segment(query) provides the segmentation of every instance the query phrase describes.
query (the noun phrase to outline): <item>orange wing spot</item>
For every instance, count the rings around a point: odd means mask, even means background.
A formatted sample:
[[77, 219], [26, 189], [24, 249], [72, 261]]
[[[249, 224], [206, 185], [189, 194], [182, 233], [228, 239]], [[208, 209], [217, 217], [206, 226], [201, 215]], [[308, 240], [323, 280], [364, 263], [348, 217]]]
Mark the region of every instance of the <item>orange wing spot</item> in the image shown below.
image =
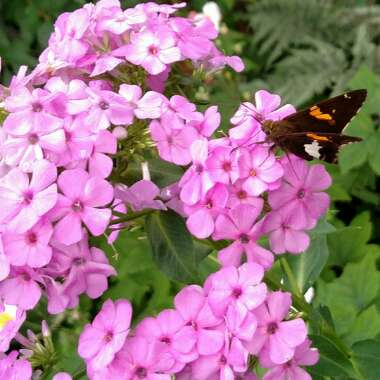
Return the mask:
[[316, 115], [315, 117], [320, 120], [331, 120], [333, 119], [331, 115], [329, 114], [319, 114], [321, 115]]
[[315, 105], [311, 107], [310, 110], [310, 111], [319, 110], [319, 107]]
[[306, 136], [310, 138], [315, 141], [330, 141], [330, 139], [329, 138], [325, 136], [321, 136], [313, 133], [308, 133]]
[[319, 108], [312, 110], [310, 113], [311, 116], [316, 117], [319, 115], [323, 114], [322, 113]]

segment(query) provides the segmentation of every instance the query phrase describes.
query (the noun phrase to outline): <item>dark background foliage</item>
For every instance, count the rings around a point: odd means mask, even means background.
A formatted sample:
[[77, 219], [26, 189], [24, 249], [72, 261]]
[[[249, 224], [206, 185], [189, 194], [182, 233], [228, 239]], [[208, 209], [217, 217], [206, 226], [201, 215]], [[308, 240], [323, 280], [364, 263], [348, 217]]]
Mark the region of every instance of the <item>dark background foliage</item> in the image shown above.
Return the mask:
[[[349, 89], [368, 88], [368, 100], [360, 113], [347, 129], [349, 133], [363, 138], [364, 142], [346, 147], [341, 152], [339, 165], [327, 166], [335, 181], [329, 192], [333, 202], [326, 220], [313, 232], [311, 248], [304, 255], [288, 258], [295, 275], [296, 287], [292, 293], [302, 293], [313, 285], [315, 292], [309, 319], [315, 343], [321, 350], [321, 362], [312, 370], [314, 379], [346, 379], [375, 380], [380, 379], [380, 254], [380, 189], [380, 6], [378, 1], [352, 0], [219, 0], [223, 18], [219, 47], [230, 54], [238, 54], [244, 59], [247, 70], [239, 76], [226, 75], [216, 83], [209, 102], [219, 104], [226, 126], [240, 99], [250, 99], [254, 91], [263, 88], [279, 93], [285, 101], [300, 107]], [[46, 45], [55, 18], [64, 11], [70, 11], [84, 4], [84, 0], [0, 0], [0, 55], [3, 59], [2, 82], [7, 83], [11, 75], [23, 64], [34, 66], [38, 55]], [[132, 299], [136, 320], [170, 306], [173, 296], [181, 285], [169, 280], [157, 267], [156, 258], [149, 253], [149, 243], [138, 232], [123, 234], [112, 249], [101, 241], [97, 242], [116, 260], [119, 276], [113, 280], [106, 296], [114, 298], [122, 297]], [[78, 332], [100, 305], [83, 298], [79, 309], [68, 313], [58, 332], [59, 349], [65, 353], [64, 368], [74, 369], [81, 364], [75, 353]], [[204, 0], [189, 1], [188, 9], [201, 10]], [[170, 169], [164, 166], [152, 167], [163, 177], [171, 175]], [[201, 272], [207, 273], [216, 266], [210, 260], [202, 264]], [[147, 230], [156, 235], [154, 217], [148, 221]], [[272, 271], [272, 278], [280, 277], [281, 268], [277, 265]], [[41, 319], [38, 310], [32, 313], [30, 321]], [[123, 6], [131, 6], [138, 2], [123, 1]], [[181, 278], [177, 274], [169, 273], [175, 279]], [[53, 319], [51, 323], [59, 324], [61, 320]], [[171, 216], [165, 222], [170, 228]]]

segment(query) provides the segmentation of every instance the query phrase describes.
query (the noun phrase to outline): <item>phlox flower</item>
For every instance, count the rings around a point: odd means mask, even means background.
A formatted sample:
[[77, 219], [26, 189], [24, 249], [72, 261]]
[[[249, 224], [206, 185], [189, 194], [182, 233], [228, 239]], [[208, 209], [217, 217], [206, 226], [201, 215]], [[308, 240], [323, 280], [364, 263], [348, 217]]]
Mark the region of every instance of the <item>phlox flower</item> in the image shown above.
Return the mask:
[[218, 106], [209, 106], [204, 113], [201, 120], [191, 120], [190, 125], [196, 128], [199, 134], [205, 137], [211, 137], [214, 132], [220, 125], [221, 120], [221, 116], [218, 110]]
[[153, 75], [157, 75], [165, 70], [168, 64], [181, 60], [181, 54], [180, 50], [176, 45], [176, 40], [171, 32], [166, 29], [159, 30], [152, 32], [149, 28], [138, 33], [132, 33], [131, 38], [131, 43], [118, 49], [112, 53], [116, 56], [122, 56], [135, 65], [140, 65]]
[[237, 151], [230, 147], [220, 146], [213, 149], [210, 153], [208, 158], [206, 162], [206, 168], [209, 173], [210, 177], [213, 181], [226, 184], [233, 183], [239, 178], [238, 158]]
[[115, 7], [114, 11], [109, 13], [107, 16], [100, 20], [99, 24], [99, 28], [113, 33], [114, 34], [119, 35], [133, 28], [134, 26], [145, 23], [147, 20], [147, 15], [143, 10], [134, 8], [129, 8], [124, 11], [121, 10], [120, 7]]
[[307, 331], [306, 326], [303, 320], [299, 318], [291, 320], [284, 321], [289, 311], [291, 304], [291, 294], [278, 291], [269, 294], [265, 303], [254, 311], [258, 322], [258, 326], [252, 341], [246, 346], [252, 354], [257, 354], [262, 349], [268, 349], [269, 353], [269, 357], [272, 362], [276, 364], [284, 364], [293, 358], [296, 347], [302, 343], [306, 339]]
[[243, 188], [244, 181], [242, 180], [237, 180], [234, 184], [229, 186], [229, 197], [227, 205], [227, 207], [232, 209], [233, 208], [239, 205], [244, 204], [248, 204], [257, 207], [258, 203], [260, 203], [263, 201], [259, 198], [251, 195]]
[[1, 210], [0, 223], [7, 223], [7, 229], [18, 233], [23, 233], [29, 229], [37, 223], [43, 215], [53, 208], [57, 201], [57, 185], [54, 183], [56, 179], [57, 173], [56, 167], [44, 159], [34, 164], [31, 178], [25, 173], [18, 168], [14, 168], [5, 176], [0, 179], [0, 198]]
[[23, 380], [32, 380], [32, 367], [28, 360], [18, 358], [19, 352], [15, 351], [11, 351], [8, 355], [0, 355], [0, 379]]
[[239, 158], [239, 163], [240, 177], [243, 181], [242, 188], [247, 191], [247, 193], [253, 196], [257, 196], [270, 189], [276, 188], [280, 185], [277, 181], [283, 176], [284, 172], [281, 165], [273, 154], [265, 147], [257, 145], [256, 147], [251, 150], [245, 149], [241, 152], [241, 156]]
[[169, 113], [171, 117], [167, 119], [171, 121], [171, 128], [176, 129], [183, 129], [183, 121], [201, 121], [203, 118], [202, 114], [196, 111], [196, 106], [183, 96], [177, 95], [173, 95], [170, 99], [163, 103], [162, 109], [164, 114]]
[[122, 184], [116, 185], [115, 190], [115, 197], [119, 199], [128, 205], [134, 211], [140, 211], [147, 208], [156, 209], [167, 209], [161, 200], [156, 200], [160, 193], [160, 189], [150, 180], [140, 180], [128, 188], [127, 186]]
[[79, 339], [78, 352], [80, 356], [86, 360], [94, 370], [100, 369], [108, 365], [113, 359], [115, 355], [123, 346], [129, 332], [130, 325], [132, 314], [132, 308], [128, 300], [119, 300], [114, 303], [112, 300], [107, 300], [103, 305], [101, 310], [97, 315], [91, 324], [86, 325]]
[[243, 103], [239, 108], [235, 115], [231, 119], [232, 124], [236, 125], [236, 127], [229, 129], [229, 135], [233, 140], [244, 141], [261, 142], [266, 141], [266, 135], [261, 129], [261, 123], [265, 120], [269, 120], [278, 121], [295, 112], [295, 108], [291, 105], [287, 104], [279, 108], [281, 101], [280, 95], [272, 94], [265, 90], [260, 90], [255, 93], [255, 105], [248, 102]]
[[190, 148], [190, 151], [193, 163], [187, 170], [180, 180], [179, 185], [181, 189], [180, 198], [186, 205], [193, 205], [200, 201], [201, 199], [214, 184], [205, 168], [205, 162], [208, 156], [208, 143], [207, 139], [203, 138], [193, 142]]
[[62, 120], [51, 113], [51, 102], [55, 95], [43, 89], [35, 89], [32, 92], [25, 87], [18, 87], [5, 99], [4, 106], [6, 110], [10, 113], [5, 120], [3, 126], [4, 130], [9, 134], [13, 136], [23, 136], [34, 130], [40, 130], [41, 132], [44, 130], [54, 131], [59, 129], [62, 125]]
[[178, 165], [186, 165], [190, 163], [192, 159], [190, 149], [192, 142], [196, 140], [198, 136], [198, 134], [196, 130], [190, 126], [182, 124], [183, 129], [172, 129], [172, 122], [173, 114], [165, 113], [167, 114], [162, 115], [160, 121], [154, 120], [149, 124], [150, 132], [152, 139], [156, 142], [158, 151], [161, 158], [167, 161], [172, 162]]
[[117, 94], [112, 91], [98, 88], [90, 83], [90, 87], [87, 89], [89, 105], [88, 113], [84, 120], [91, 130], [96, 132], [100, 130], [106, 130], [111, 124], [118, 125], [130, 125], [133, 121], [134, 114], [131, 105], [121, 95]]
[[58, 184], [59, 188], [63, 194], [59, 194], [58, 201], [53, 213], [53, 218], [58, 221], [55, 227], [54, 236], [58, 241], [68, 245], [73, 244], [81, 240], [83, 235], [82, 230], [82, 221], [94, 236], [99, 236], [104, 232], [108, 224], [111, 217], [111, 210], [107, 208], [99, 208], [110, 203], [113, 198], [113, 187], [106, 181], [98, 177], [91, 177], [87, 172], [82, 169], [73, 169], [62, 172], [58, 179]]
[[197, 336], [192, 326], [187, 325], [179, 312], [175, 310], [167, 309], [158, 314], [156, 318], [149, 317], [140, 322], [136, 329], [136, 336], [143, 337], [152, 343], [164, 344], [166, 351], [174, 360], [173, 366], [170, 369], [171, 372], [178, 372], [184, 368], [185, 364], [190, 362], [197, 358], [198, 354], [195, 348]]
[[64, 372], [58, 372], [60, 373], [55, 374], [52, 379], [53, 380], [72, 380], [71, 374], [70, 376], [68, 373]]
[[215, 316], [212, 312], [207, 300], [205, 292], [200, 286], [195, 285], [191, 285], [184, 288], [175, 296], [174, 303], [176, 309], [181, 315], [187, 325], [193, 328], [197, 336], [196, 340], [197, 352], [201, 355], [210, 355], [216, 353], [222, 349], [224, 342], [224, 335], [223, 330], [216, 328], [222, 323], [222, 319]]
[[0, 304], [0, 352], [4, 352], [8, 350], [10, 342], [14, 337], [25, 320], [26, 314], [24, 310], [13, 305]]
[[33, 268], [42, 267], [49, 263], [52, 255], [52, 249], [49, 245], [50, 239], [53, 233], [53, 228], [51, 223], [42, 219], [42, 220], [28, 230], [23, 233], [13, 233], [15, 232], [5, 230], [3, 233], [3, 239], [4, 251], [8, 258], [11, 265], [18, 266], [28, 265]]
[[281, 186], [277, 189], [270, 192], [268, 199], [271, 206], [275, 210], [279, 209], [288, 215], [292, 223], [310, 229], [314, 227], [317, 221], [326, 211], [329, 205], [329, 198], [328, 194], [323, 192], [331, 185], [331, 178], [324, 166], [319, 164], [309, 166], [305, 161], [294, 156], [283, 158], [283, 165], [285, 172]]
[[40, 275], [32, 269], [26, 266], [22, 267], [12, 267], [9, 277], [1, 282], [0, 283], [0, 296], [2, 297], [6, 304], [12, 305], [16, 305], [22, 309], [27, 310], [33, 309], [38, 302], [41, 296], [41, 289], [38, 283], [42, 283], [42, 279]]
[[272, 266], [274, 259], [273, 254], [256, 243], [256, 242], [262, 234], [261, 227], [261, 223], [255, 223], [262, 210], [263, 202], [261, 198], [256, 198], [256, 205], [248, 204], [241, 204], [232, 209], [226, 214], [222, 214], [217, 217], [215, 225], [215, 231], [213, 235], [213, 240], [229, 239], [234, 241], [231, 245], [225, 248], [220, 251], [218, 257], [222, 264], [226, 266], [230, 265], [239, 266], [241, 262], [242, 255], [245, 251], [246, 257], [248, 262], [255, 262], [267, 269]]
[[263, 221], [263, 232], [269, 233], [269, 240], [270, 246], [274, 253], [281, 254], [286, 252], [298, 254], [305, 251], [308, 247], [310, 243], [310, 237], [304, 230], [306, 226], [301, 224], [303, 222], [296, 219], [281, 209], [270, 212]]
[[128, 339], [124, 347], [117, 355], [117, 359], [120, 364], [119, 377], [126, 380], [170, 380], [172, 376], [168, 373], [169, 368], [173, 365], [174, 361], [170, 356], [165, 354], [165, 349], [164, 345], [150, 342], [145, 338], [138, 335]]
[[208, 291], [208, 298], [210, 306], [216, 316], [221, 316], [226, 312], [228, 305], [244, 306], [247, 310], [251, 311], [256, 308], [264, 302], [267, 295], [267, 288], [265, 284], [261, 282], [264, 275], [264, 271], [262, 267], [255, 263], [246, 263], [237, 268], [232, 266], [224, 267], [210, 277], [210, 287]]
[[188, 217], [186, 223], [188, 229], [193, 235], [199, 238], [206, 238], [214, 232], [215, 226], [215, 220], [217, 216], [224, 212], [228, 198], [228, 191], [226, 186], [218, 182], [214, 187], [212, 187], [198, 203], [192, 206], [185, 206], [184, 209]]
[[48, 307], [48, 311], [53, 314], [61, 312], [67, 307], [72, 308], [76, 307], [79, 302], [79, 295], [85, 293], [92, 299], [100, 297], [108, 288], [108, 277], [116, 274], [115, 269], [110, 265], [107, 257], [102, 250], [95, 247], [89, 249], [88, 244], [88, 238], [86, 234], [79, 243], [68, 246], [55, 241], [52, 242], [53, 250], [53, 257], [48, 269], [46, 271], [47, 275], [60, 278], [61, 282], [59, 286], [54, 282], [47, 282], [47, 291], [49, 300]]
[[281, 365], [275, 365], [270, 359], [268, 350], [264, 350], [260, 355], [260, 364], [265, 368], [271, 369], [264, 375], [263, 380], [285, 380], [289, 379], [296, 380], [312, 380], [311, 376], [302, 368], [299, 366], [308, 366], [315, 365], [319, 359], [319, 353], [317, 349], [311, 347], [311, 341], [307, 339], [302, 343], [296, 347], [293, 358], [289, 361]]

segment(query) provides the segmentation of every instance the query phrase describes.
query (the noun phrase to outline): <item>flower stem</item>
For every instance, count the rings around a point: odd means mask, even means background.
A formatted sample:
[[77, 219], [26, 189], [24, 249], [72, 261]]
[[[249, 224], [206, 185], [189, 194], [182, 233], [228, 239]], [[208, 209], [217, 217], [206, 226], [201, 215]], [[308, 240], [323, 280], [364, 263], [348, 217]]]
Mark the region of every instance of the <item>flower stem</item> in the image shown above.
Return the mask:
[[286, 275], [290, 283], [290, 284], [293, 294], [302, 299], [303, 299], [303, 295], [299, 288], [297, 281], [290, 266], [289, 265], [285, 257], [281, 257], [280, 259], [280, 263], [283, 271]]

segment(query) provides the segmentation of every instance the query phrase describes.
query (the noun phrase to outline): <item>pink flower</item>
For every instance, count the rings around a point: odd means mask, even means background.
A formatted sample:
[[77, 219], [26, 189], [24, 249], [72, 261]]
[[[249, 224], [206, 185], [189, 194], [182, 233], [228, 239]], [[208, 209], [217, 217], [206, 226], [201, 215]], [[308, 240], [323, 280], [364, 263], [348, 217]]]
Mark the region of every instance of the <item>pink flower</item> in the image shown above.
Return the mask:
[[275, 254], [281, 254], [287, 252], [297, 254], [305, 251], [308, 247], [310, 243], [310, 237], [304, 231], [305, 226], [291, 216], [287, 215], [283, 210], [276, 210], [269, 213], [266, 217], [263, 223], [263, 232], [268, 233], [269, 231], [269, 240], [271, 248]]
[[199, 238], [206, 238], [214, 232], [215, 224], [215, 220], [217, 216], [224, 212], [228, 198], [228, 191], [226, 186], [218, 182], [214, 187], [209, 190], [206, 194], [196, 205], [190, 206], [185, 206], [185, 211], [188, 216], [186, 223], [188, 229], [193, 235]]
[[291, 220], [291, 223], [304, 228], [310, 229], [314, 227], [317, 221], [326, 211], [329, 205], [329, 195], [321, 191], [328, 188], [331, 184], [331, 178], [322, 164], [308, 166], [305, 161], [292, 155], [290, 161], [287, 157], [283, 159], [283, 165], [285, 172], [282, 184], [278, 189], [274, 190], [269, 193], [269, 202], [272, 208], [276, 210], [281, 208], [281, 212], [286, 213]]
[[129, 332], [130, 325], [132, 314], [132, 308], [129, 302], [125, 300], [119, 300], [114, 303], [108, 299], [103, 305], [101, 310], [97, 315], [92, 323], [86, 325], [79, 339], [78, 351], [80, 356], [90, 363], [93, 369], [100, 369], [108, 365], [113, 359], [115, 355], [123, 346]]
[[9, 349], [9, 345], [11, 341], [15, 336], [23, 323], [25, 321], [26, 315], [25, 311], [12, 305], [0, 304], [0, 352], [4, 352]]
[[156, 209], [160, 209], [162, 210], [166, 208], [162, 201], [154, 199], [159, 197], [160, 189], [152, 182], [148, 180], [140, 180], [128, 188], [126, 185], [116, 185], [115, 190], [115, 198], [119, 199], [130, 206], [133, 211], [140, 211], [147, 208]]
[[222, 349], [224, 342], [224, 332], [215, 328], [222, 323], [221, 319], [215, 317], [211, 310], [207, 300], [206, 294], [202, 288], [196, 285], [191, 285], [182, 289], [175, 297], [174, 302], [176, 310], [180, 313], [186, 324], [193, 328], [197, 336], [196, 340], [197, 344], [197, 350], [200, 355], [211, 355], [216, 353]]
[[54, 380], [72, 380], [71, 374], [70, 376], [68, 373], [64, 372], [60, 372], [56, 374], [55, 374], [53, 378], [51, 379]]
[[239, 162], [240, 176], [244, 181], [242, 185], [243, 189], [247, 191], [247, 193], [253, 196], [257, 196], [274, 187], [278, 187], [276, 181], [282, 177], [284, 172], [282, 167], [273, 154], [266, 148], [258, 145], [252, 150], [243, 150]]
[[90, 86], [87, 91], [89, 98], [90, 107], [87, 115], [84, 120], [91, 130], [97, 132], [97, 131], [107, 129], [111, 124], [118, 125], [128, 125], [132, 124], [134, 116], [132, 107], [122, 96], [111, 91], [98, 88], [90, 83]]
[[38, 222], [43, 215], [53, 208], [57, 201], [57, 185], [54, 183], [57, 175], [56, 167], [47, 161], [42, 160], [35, 163], [33, 167], [32, 179], [30, 181], [28, 175], [17, 168], [12, 169], [8, 174], [0, 179], [0, 201], [2, 212], [0, 218], [0, 222], [7, 223], [8, 230], [20, 233], [24, 233]]
[[264, 380], [284, 380], [288, 379], [297, 380], [312, 380], [311, 376], [302, 368], [299, 366], [307, 366], [314, 365], [318, 362], [319, 358], [318, 350], [314, 348], [310, 348], [311, 344], [311, 340], [307, 339], [302, 343], [296, 347], [293, 358], [289, 361], [281, 365], [277, 365], [272, 362], [269, 357], [269, 352], [265, 349], [260, 355], [260, 363], [263, 367], [271, 369], [264, 375]]
[[171, 117], [168, 119], [171, 120], [171, 128], [176, 129], [183, 129], [183, 121], [201, 121], [203, 118], [202, 114], [196, 111], [196, 106], [183, 96], [175, 95], [170, 98], [170, 100], [163, 103], [163, 113], [169, 113]]
[[8, 258], [11, 265], [18, 266], [27, 265], [34, 268], [42, 267], [49, 263], [52, 253], [52, 248], [48, 245], [54, 230], [49, 222], [41, 220], [40, 222], [35, 225], [29, 230], [21, 234], [19, 234], [9, 231], [5, 231], [3, 234], [4, 251]]
[[253, 142], [261, 142], [266, 141], [266, 135], [261, 129], [261, 123], [265, 120], [271, 120], [275, 121], [280, 120], [289, 115], [295, 112], [295, 108], [291, 105], [287, 104], [279, 108], [281, 101], [280, 96], [268, 92], [264, 90], [260, 90], [255, 93], [255, 105], [248, 102], [243, 103], [239, 108], [236, 114], [231, 118], [231, 123], [237, 126], [229, 130], [229, 135], [232, 139], [239, 140], [249, 140]]
[[128, 339], [124, 347], [116, 357], [120, 361], [122, 370], [121, 374], [130, 380], [170, 380], [172, 376], [168, 373], [168, 369], [173, 365], [173, 359], [169, 356], [165, 354], [164, 345], [150, 342], [145, 338], [141, 336], [135, 336], [135, 337]]
[[12, 305], [16, 305], [25, 310], [29, 310], [34, 308], [38, 302], [41, 296], [41, 290], [37, 282], [42, 282], [41, 276], [30, 268], [28, 267], [13, 267], [8, 278], [0, 282], [0, 296], [4, 298], [5, 303]]
[[2, 239], [2, 235], [0, 232], [0, 281], [4, 280], [3, 279], [7, 278], [10, 271], [10, 265], [8, 257], [5, 255], [3, 245]]
[[213, 237], [214, 240], [229, 239], [234, 241], [231, 245], [220, 251], [218, 257], [222, 264], [226, 266], [230, 265], [239, 266], [241, 262], [242, 255], [245, 251], [248, 262], [255, 262], [267, 269], [271, 267], [274, 259], [272, 253], [256, 243], [262, 234], [261, 227], [261, 223], [255, 224], [257, 218], [260, 214], [262, 209], [263, 203], [262, 199], [257, 198], [256, 206], [245, 204], [240, 205], [234, 208], [226, 215], [219, 215], [216, 221], [215, 230]]
[[75, 243], [82, 239], [82, 222], [86, 225], [91, 233], [95, 236], [101, 235], [105, 230], [111, 217], [111, 210], [107, 208], [98, 208], [109, 204], [113, 198], [113, 188], [108, 182], [98, 177], [92, 177], [85, 171], [81, 169], [74, 169], [72, 170], [67, 170], [60, 174], [58, 181], [59, 188], [65, 195], [59, 195], [58, 201], [53, 213], [56, 220], [59, 219], [55, 227], [54, 237], [59, 241], [67, 245]]
[[264, 274], [263, 268], [259, 265], [255, 263], [245, 263], [238, 268], [232, 267], [225, 267], [211, 276], [211, 286], [208, 293], [208, 297], [211, 308], [215, 315], [222, 316], [229, 305], [244, 306], [250, 311], [256, 308], [264, 302], [267, 294], [267, 288], [265, 284], [261, 282], [263, 278]]
[[102, 250], [95, 247], [89, 249], [88, 244], [88, 236], [84, 234], [84, 238], [79, 243], [68, 246], [57, 242], [52, 242], [53, 250], [53, 257], [45, 273], [50, 277], [58, 277], [60, 281], [59, 285], [53, 281], [46, 282], [48, 297], [48, 311], [53, 314], [61, 313], [66, 307], [73, 308], [77, 306], [79, 302], [79, 295], [84, 293], [92, 299], [100, 297], [108, 288], [108, 277], [116, 274], [115, 270], [109, 263], [107, 257]]
[[209, 156], [206, 162], [206, 168], [209, 173], [210, 177], [213, 181], [226, 184], [233, 183], [239, 178], [238, 158], [237, 151], [229, 147], [219, 146], [214, 149], [210, 152]]
[[193, 142], [190, 149], [193, 164], [185, 173], [180, 180], [179, 185], [181, 188], [180, 197], [183, 202], [188, 205], [193, 205], [200, 201], [201, 199], [214, 184], [214, 183], [210, 178], [209, 174], [205, 168], [205, 162], [208, 156], [208, 144], [207, 139], [203, 138]]
[[167, 309], [158, 314], [156, 318], [149, 317], [140, 322], [136, 329], [136, 335], [144, 338], [153, 343], [162, 343], [166, 346], [166, 350], [174, 360], [175, 362], [170, 369], [171, 372], [177, 372], [183, 369], [186, 363], [190, 362], [197, 358], [198, 354], [195, 349], [196, 339], [196, 334], [193, 328], [187, 325], [179, 312], [175, 310]]
[[23, 136], [34, 130], [44, 130], [45, 127], [50, 131], [58, 130], [63, 125], [62, 120], [58, 118], [51, 113], [51, 102], [54, 96], [48, 91], [40, 89], [36, 89], [31, 92], [25, 87], [20, 87], [13, 91], [11, 96], [7, 97], [5, 101], [5, 109], [10, 113], [4, 122], [3, 129], [12, 136]]
[[15, 351], [11, 351], [8, 355], [0, 355], [0, 379], [28, 380], [32, 380], [32, 367], [30, 363], [25, 359], [18, 359], [19, 352]]
[[145, 30], [131, 35], [131, 44], [121, 47], [112, 53], [116, 56], [124, 56], [129, 61], [136, 65], [140, 65], [146, 69], [151, 75], [156, 75], [164, 71], [168, 64], [181, 60], [181, 54], [179, 49], [176, 45], [176, 41], [172, 33], [164, 29], [153, 32], [148, 29]]
[[293, 358], [296, 347], [302, 343], [306, 339], [307, 331], [306, 326], [303, 320], [299, 318], [291, 320], [284, 321], [289, 311], [291, 304], [291, 294], [278, 291], [269, 294], [265, 303], [255, 310], [255, 314], [258, 322], [258, 327], [252, 340], [247, 346], [249, 350], [252, 354], [257, 354], [263, 348], [269, 350], [269, 357], [272, 362], [276, 364], [282, 364], [287, 362]]
[[221, 120], [221, 116], [218, 110], [218, 106], [210, 106], [205, 112], [201, 120], [194, 120], [190, 122], [190, 125], [196, 128], [199, 133], [205, 137], [211, 137], [214, 132], [220, 125]]
[[113, 33], [118, 35], [122, 34], [128, 30], [132, 29], [132, 27], [136, 25], [145, 23], [147, 20], [147, 16], [142, 10], [134, 8], [130, 8], [123, 11], [118, 9], [111, 13], [111, 15], [100, 22], [101, 28], [104, 30], [109, 31]]
[[197, 131], [193, 128], [185, 125], [181, 122], [183, 127], [182, 129], [172, 129], [172, 120], [173, 116], [171, 113], [167, 113], [161, 116], [161, 121], [159, 122], [155, 120], [150, 123], [150, 131], [152, 138], [157, 144], [158, 151], [161, 158], [167, 161], [172, 162], [178, 165], [188, 165], [192, 160], [190, 151], [190, 147], [193, 141], [197, 139], [198, 135]]

